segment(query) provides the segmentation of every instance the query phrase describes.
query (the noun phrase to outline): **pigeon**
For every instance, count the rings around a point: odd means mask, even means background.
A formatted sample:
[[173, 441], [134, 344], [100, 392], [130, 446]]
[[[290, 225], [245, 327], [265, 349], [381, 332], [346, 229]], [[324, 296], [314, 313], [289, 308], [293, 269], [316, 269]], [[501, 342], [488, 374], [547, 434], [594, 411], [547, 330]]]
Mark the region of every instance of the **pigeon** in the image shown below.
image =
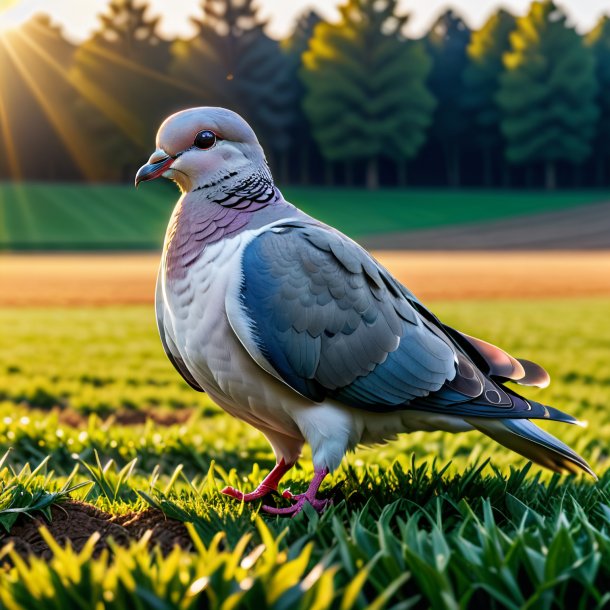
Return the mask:
[[194, 390], [207, 393], [223, 410], [257, 428], [268, 439], [276, 457], [276, 466], [250, 494], [228, 486], [222, 493], [243, 502], [259, 500], [277, 491], [281, 479], [295, 464], [305, 443], [311, 447], [315, 475], [304, 494], [283, 493], [289, 507], [261, 506], [271, 514], [296, 515], [306, 503], [321, 512], [329, 502], [317, 496], [324, 478], [339, 466], [345, 454], [359, 446], [385, 442], [404, 432], [439, 430], [453, 432], [477, 430], [532, 461], [557, 472], [585, 472], [595, 477], [587, 462], [564, 443], [535, 425], [532, 420], [541, 419], [577, 424], [579, 420], [552, 407], [522, 397], [506, 382], [543, 387], [551, 381], [547, 372], [534, 362], [514, 357], [494, 345], [444, 325], [422, 302], [356, 242], [286, 201], [274, 183], [265, 155], [252, 128], [241, 116], [225, 108], [197, 107], [171, 114], [159, 127], [154, 154], [137, 172], [135, 184], [161, 177], [174, 181], [182, 192], [167, 227], [156, 288], [156, 314], [161, 342], [171, 363]]

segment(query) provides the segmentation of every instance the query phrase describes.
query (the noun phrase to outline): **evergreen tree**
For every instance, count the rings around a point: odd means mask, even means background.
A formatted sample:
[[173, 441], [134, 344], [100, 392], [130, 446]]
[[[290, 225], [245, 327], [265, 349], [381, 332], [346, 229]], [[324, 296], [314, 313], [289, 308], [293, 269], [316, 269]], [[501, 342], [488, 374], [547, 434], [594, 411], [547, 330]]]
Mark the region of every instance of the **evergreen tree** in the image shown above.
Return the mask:
[[278, 42], [268, 37], [264, 31], [265, 23], [258, 18], [254, 0], [203, 0], [204, 20], [194, 20], [198, 28], [196, 36], [190, 40], [177, 42], [173, 47], [173, 59], [171, 71], [176, 78], [200, 90], [193, 103], [225, 106], [239, 113], [250, 122], [267, 151], [278, 155], [284, 153], [290, 144], [290, 129], [295, 117], [295, 90], [291, 85], [289, 60]]
[[595, 100], [597, 85], [595, 78], [595, 61], [591, 50], [585, 47], [581, 38], [566, 22], [568, 17], [550, 0], [532, 3], [528, 15], [517, 20], [517, 29], [510, 35], [511, 51], [504, 56], [505, 71], [501, 77], [501, 86], [497, 99], [503, 114], [502, 129], [508, 141], [507, 156], [510, 161], [516, 163], [544, 162], [546, 168], [545, 177], [547, 189], [556, 187], [556, 162], [562, 160], [579, 164], [589, 155], [598, 112]]
[[596, 172], [596, 184], [603, 184], [610, 155], [610, 17], [602, 16], [592, 31], [586, 36], [585, 41], [592, 51], [596, 60], [596, 78], [598, 85], [597, 103], [600, 113], [599, 120], [595, 129], [595, 137], [593, 141], [593, 147]]
[[304, 108], [323, 154], [330, 160], [345, 161], [367, 159], [366, 183], [369, 188], [375, 188], [379, 184], [378, 165], [380, 157], [389, 158], [400, 164], [414, 156], [425, 140], [435, 102], [424, 82], [430, 70], [430, 61], [422, 45], [405, 39], [401, 33], [408, 17], [396, 13], [396, 0], [349, 0], [340, 9], [341, 18], [338, 24], [320, 23], [316, 28], [308, 50], [303, 57], [304, 66], [302, 76], [307, 91], [304, 103]]
[[294, 97], [296, 106], [293, 130], [293, 139], [291, 145], [291, 153], [298, 169], [299, 183], [308, 184], [310, 180], [312, 157], [320, 154], [316, 143], [312, 135], [310, 126], [301, 104], [305, 96], [305, 88], [299, 75], [302, 68], [302, 56], [307, 49], [315, 28], [323, 19], [314, 11], [307, 11], [298, 18], [290, 36], [282, 42], [282, 47], [289, 60], [291, 85], [294, 90]]
[[470, 39], [470, 30], [462, 19], [450, 9], [438, 18], [425, 38], [426, 46], [433, 61], [433, 67], [428, 81], [431, 91], [438, 103], [434, 117], [432, 134], [445, 160], [448, 185], [455, 187], [459, 186], [461, 178], [460, 163], [460, 155], [464, 147], [464, 139], [468, 130], [467, 117], [463, 107], [464, 84], [463, 77], [468, 60], [466, 52]]
[[464, 107], [471, 117], [475, 142], [481, 153], [484, 171], [484, 184], [490, 186], [493, 180], [493, 168], [492, 163], [495, 159], [503, 158], [503, 149], [504, 140], [500, 128], [501, 115], [496, 99], [500, 83], [500, 76], [504, 70], [503, 56], [510, 48], [509, 34], [515, 29], [516, 21], [515, 17], [506, 11], [501, 9], [490, 17], [480, 30], [473, 32], [467, 50], [469, 62], [464, 72]]
[[170, 109], [173, 92], [165, 74], [169, 61], [169, 43], [161, 38], [157, 32], [159, 17], [149, 15], [146, 3], [139, 0], [111, 0], [103, 14], [99, 16], [100, 25], [91, 38], [82, 44], [75, 55], [70, 76], [81, 94], [74, 111], [81, 117], [84, 128], [99, 145], [106, 161], [100, 168], [100, 178], [130, 179], [134, 170], [149, 151], [151, 136]]
[[60, 29], [54, 25], [46, 15], [36, 15], [16, 29], [4, 32], [0, 41], [0, 160], [0, 178], [21, 179], [41, 179], [46, 180], [79, 178], [84, 170], [83, 164], [84, 156], [77, 151], [78, 135], [77, 125], [68, 108], [75, 95], [67, 77], [67, 72], [75, 48], [64, 38]]

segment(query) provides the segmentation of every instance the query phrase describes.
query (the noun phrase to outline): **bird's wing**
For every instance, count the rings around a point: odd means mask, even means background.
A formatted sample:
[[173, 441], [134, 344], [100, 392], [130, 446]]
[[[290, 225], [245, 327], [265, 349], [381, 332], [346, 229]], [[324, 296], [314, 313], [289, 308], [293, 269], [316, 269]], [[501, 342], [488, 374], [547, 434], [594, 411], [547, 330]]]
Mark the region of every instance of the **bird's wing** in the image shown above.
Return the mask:
[[275, 226], [258, 235], [245, 248], [241, 263], [241, 274], [236, 290], [227, 294], [227, 311], [232, 327], [244, 346], [260, 366], [303, 395], [315, 401], [330, 397], [347, 404], [377, 411], [400, 409], [414, 399], [429, 396], [451, 381], [471, 397], [481, 393], [481, 380], [463, 378], [458, 368], [459, 361], [466, 360], [440, 328], [434, 327], [419, 314], [408, 297], [409, 293], [361, 247], [341, 234], [323, 226], [301, 222], [293, 222]]
[[[488, 343], [487, 351], [473, 339], [446, 327], [362, 248], [341, 234], [323, 225], [295, 221], [275, 225], [259, 234], [245, 247], [233, 289], [227, 292], [226, 311], [233, 330], [253, 359], [264, 369], [304, 396], [318, 402], [330, 398], [354, 407], [381, 412], [411, 408], [459, 416], [548, 418], [574, 422], [574, 418], [550, 407], [524, 399], [503, 385], [503, 381], [520, 377], [526, 367]], [[506, 356], [507, 364], [495, 350]]]
[[547, 371], [537, 363], [521, 358], [515, 358], [500, 348], [483, 340], [473, 337], [444, 325], [444, 330], [453, 338], [472, 359], [483, 372], [500, 382], [513, 381], [521, 385], [543, 388], [548, 386], [550, 382], [550, 377]]
[[165, 323], [165, 304], [162, 290], [161, 279], [162, 270], [160, 268], [156, 284], [155, 305], [157, 326], [163, 347], [168, 358], [175, 368], [189, 385], [194, 389], [200, 392], [204, 392], [203, 388], [197, 382], [189, 371], [176, 346], [173, 338], [171, 329]]

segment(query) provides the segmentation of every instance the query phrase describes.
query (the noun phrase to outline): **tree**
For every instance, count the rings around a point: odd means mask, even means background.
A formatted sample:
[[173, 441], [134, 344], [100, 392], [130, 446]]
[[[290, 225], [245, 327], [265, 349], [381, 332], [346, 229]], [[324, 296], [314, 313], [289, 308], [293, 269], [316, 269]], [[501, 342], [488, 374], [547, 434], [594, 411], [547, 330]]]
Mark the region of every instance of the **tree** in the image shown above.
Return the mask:
[[323, 20], [315, 11], [307, 11], [298, 18], [290, 36], [281, 43], [283, 51], [287, 54], [290, 70], [291, 87], [293, 87], [295, 102], [297, 106], [294, 119], [291, 151], [299, 169], [299, 181], [303, 184], [309, 184], [312, 157], [315, 152], [319, 156], [317, 146], [311, 132], [310, 126], [301, 104], [305, 96], [305, 87], [299, 75], [302, 68], [302, 57], [308, 47], [316, 26]]
[[172, 49], [173, 58], [171, 72], [176, 78], [191, 85], [201, 92], [195, 96], [198, 106], [202, 103], [225, 106], [243, 115], [251, 124], [268, 152], [283, 154], [290, 144], [290, 129], [295, 117], [295, 91], [290, 79], [290, 65], [287, 55], [282, 51], [278, 42], [268, 37], [264, 31], [265, 22], [258, 19], [254, 0], [204, 0], [202, 5], [204, 13], [204, 20], [193, 19], [199, 30], [192, 40], [176, 42]]
[[173, 91], [165, 73], [169, 62], [169, 43], [159, 36], [157, 30], [159, 17], [149, 16], [147, 4], [138, 0], [111, 0], [104, 13], [99, 16], [100, 25], [91, 38], [81, 45], [75, 55], [70, 77], [81, 94], [75, 109], [85, 128], [103, 150], [105, 162], [100, 169], [100, 178], [120, 178], [124, 180], [131, 178], [133, 171], [149, 152], [152, 136], [170, 108]]
[[467, 50], [467, 54], [469, 62], [464, 72], [464, 90], [463, 101], [464, 107], [471, 117], [475, 143], [480, 150], [484, 171], [484, 182], [486, 186], [491, 186], [493, 179], [493, 161], [503, 155], [504, 138], [500, 128], [501, 114], [496, 99], [500, 84], [500, 76], [504, 70], [503, 56], [510, 48], [509, 34], [515, 29], [516, 21], [515, 17], [506, 11], [501, 9], [490, 17], [480, 30], [473, 32]]
[[431, 91], [438, 103], [434, 117], [432, 133], [442, 152], [445, 162], [448, 185], [455, 187], [459, 186], [461, 178], [460, 163], [460, 155], [463, 148], [462, 141], [468, 130], [467, 117], [463, 107], [464, 84], [463, 77], [468, 60], [466, 50], [470, 40], [470, 30], [462, 19], [453, 10], [448, 10], [437, 19], [425, 38], [426, 47], [433, 60], [433, 66], [428, 82]]
[[602, 16], [592, 31], [586, 36], [585, 43], [592, 51], [596, 60], [596, 78], [598, 85], [598, 92], [596, 100], [600, 113], [599, 120], [596, 126], [593, 146], [598, 185], [603, 183], [604, 173], [610, 154], [610, 17]]
[[414, 156], [425, 140], [435, 101], [424, 83], [432, 65], [422, 45], [404, 38], [402, 31], [408, 17], [396, 13], [397, 0], [349, 0], [339, 8], [341, 17], [338, 24], [321, 23], [316, 27], [308, 51], [304, 53], [302, 76], [306, 89], [304, 108], [323, 154], [328, 160], [345, 161], [363, 159], [367, 161], [366, 183], [369, 188], [375, 188], [379, 182], [379, 158], [391, 158], [399, 165]]
[[514, 163], [544, 162], [545, 166], [545, 181], [548, 189], [556, 187], [556, 163], [561, 160], [579, 164], [589, 155], [598, 112], [595, 100], [597, 89], [594, 57], [575, 30], [567, 24], [567, 16], [550, 0], [532, 3], [528, 15], [517, 20], [517, 29], [510, 35], [511, 51], [504, 56], [505, 71], [501, 78], [501, 85], [497, 99], [503, 114], [502, 129], [508, 141], [507, 158]]
[[59, 28], [53, 25], [47, 16], [38, 14], [14, 30], [4, 32], [0, 41], [0, 149], [0, 177], [15, 179], [69, 179], [77, 177], [86, 169], [83, 165], [84, 156], [78, 148], [78, 127], [69, 110], [69, 103], [74, 97], [74, 92], [67, 78], [67, 71], [75, 48], [65, 40]]

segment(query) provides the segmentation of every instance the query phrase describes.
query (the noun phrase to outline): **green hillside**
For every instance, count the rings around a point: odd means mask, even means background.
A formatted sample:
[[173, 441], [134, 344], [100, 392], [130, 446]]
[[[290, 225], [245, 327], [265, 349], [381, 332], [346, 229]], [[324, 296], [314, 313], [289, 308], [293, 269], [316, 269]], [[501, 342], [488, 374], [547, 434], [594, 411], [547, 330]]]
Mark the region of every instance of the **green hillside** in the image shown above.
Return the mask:
[[[0, 184], [0, 250], [65, 249], [152, 249], [160, 245], [173, 204], [177, 198], [177, 190], [168, 183], [145, 184], [138, 190], [128, 185], [34, 184]], [[283, 189], [285, 196], [311, 214], [356, 238], [371, 234], [489, 220], [560, 209], [607, 200], [608, 194], [602, 191], [562, 191], [554, 193], [530, 191], [408, 190], [382, 190], [372, 193], [359, 189], [340, 189], [295, 187]]]

